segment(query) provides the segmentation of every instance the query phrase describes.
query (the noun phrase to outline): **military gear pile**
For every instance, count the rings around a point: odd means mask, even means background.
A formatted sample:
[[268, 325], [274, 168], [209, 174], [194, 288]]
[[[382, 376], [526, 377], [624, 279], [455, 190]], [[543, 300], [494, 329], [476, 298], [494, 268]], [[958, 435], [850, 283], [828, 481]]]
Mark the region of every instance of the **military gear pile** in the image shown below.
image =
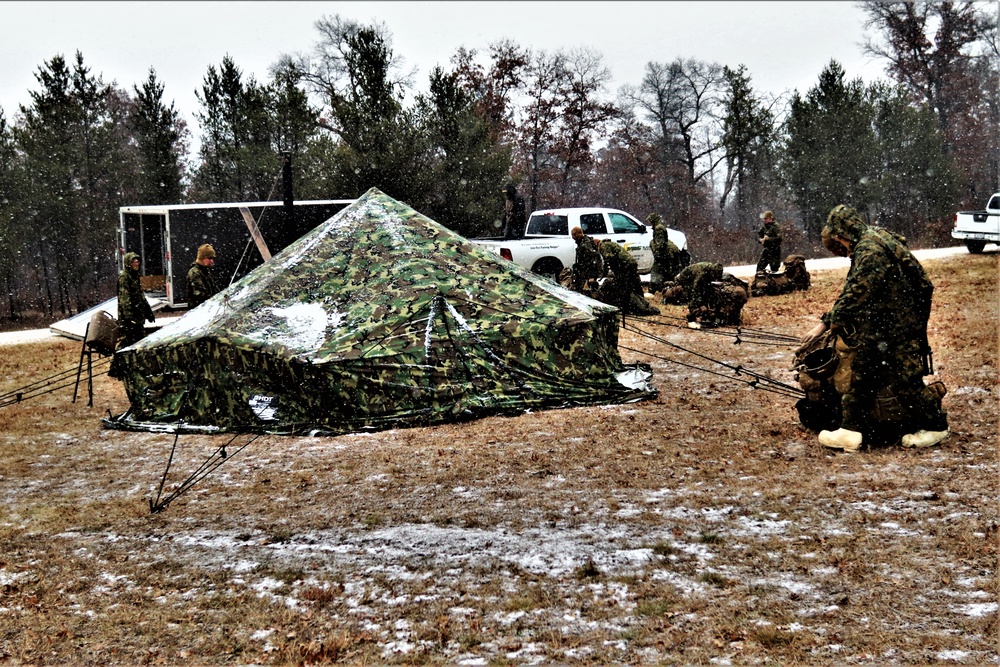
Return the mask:
[[121, 354], [130, 411], [103, 423], [110, 428], [188, 432], [251, 432], [297, 434], [333, 434], [448, 422], [529, 409], [626, 402], [654, 397], [647, 367], [625, 367], [618, 353], [618, 310], [563, 288], [485, 250], [373, 188], [355, 202], [225, 290]]
[[762, 271], [757, 272], [751, 285], [750, 292], [752, 296], [767, 296], [784, 294], [799, 290], [803, 291], [808, 290], [811, 283], [811, 278], [805, 266], [805, 257], [801, 255], [790, 255], [784, 261], [785, 271], [777, 273], [770, 273]]
[[711, 262], [697, 262], [686, 267], [678, 274], [676, 280], [664, 283], [662, 297], [665, 304], [688, 304], [688, 322], [696, 322], [705, 327], [740, 325], [742, 309], [746, 303], [750, 294], [748, 283], [730, 274], [723, 272], [722, 264]]

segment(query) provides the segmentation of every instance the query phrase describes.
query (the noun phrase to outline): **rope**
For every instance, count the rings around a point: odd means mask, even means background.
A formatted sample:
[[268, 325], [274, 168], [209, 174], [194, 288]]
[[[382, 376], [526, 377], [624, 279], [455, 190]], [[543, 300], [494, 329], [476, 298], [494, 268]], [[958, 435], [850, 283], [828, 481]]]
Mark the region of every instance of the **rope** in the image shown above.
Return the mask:
[[161, 512], [174, 500], [217, 469], [260, 437], [260, 434], [256, 434], [248, 441], [231, 453], [226, 452], [226, 447], [232, 444], [241, 434], [234, 435], [229, 441], [218, 448], [169, 495], [161, 500], [162, 493], [177, 447], [179, 436], [179, 432], [174, 439], [169, 458], [158, 488], [156, 500], [149, 499], [150, 513], [155, 514]]
[[[738, 339], [733, 343], [738, 345], [742, 342], [752, 342], [764, 345], [780, 346], [800, 342], [796, 337], [760, 329], [749, 328], [741, 326], [734, 327], [717, 327], [692, 330], [700, 333], [712, 335], [734, 336]], [[646, 317], [625, 316], [625, 320], [645, 322], [678, 328], [688, 329], [686, 319], [662, 315], [658, 318], [676, 321], [684, 324], [676, 324], [657, 320], [654, 316]]]
[[[18, 403], [31, 398], [35, 398], [64, 388], [71, 387], [77, 384], [75, 376], [79, 366], [75, 365], [73, 367], [27, 385], [18, 389], [12, 390], [0, 395], [0, 407], [4, 407]], [[92, 369], [105, 365], [110, 365], [111, 357], [107, 356], [100, 359], [92, 364]], [[94, 373], [92, 377], [98, 377], [107, 373], [107, 369], [98, 373]], [[68, 378], [73, 378], [62, 384], [58, 384]]]
[[805, 396], [805, 392], [800, 389], [773, 379], [767, 376], [745, 368], [741, 366], [734, 366], [688, 349], [631, 325], [626, 324], [623, 328], [654, 341], [664, 344], [675, 349], [729, 369], [738, 376], [745, 375], [752, 377], [752, 380], [745, 380], [739, 377], [733, 378], [729, 375], [644, 351], [619, 345], [623, 349], [642, 354], [697, 370], [742, 382], [752, 387], [795, 398], [801, 398]]
[[[252, 236], [247, 242], [239, 261], [237, 264], [229, 283], [231, 285], [239, 273], [240, 269], [250, 250], [251, 246], [254, 242]], [[281, 171], [272, 183], [272, 187], [265, 202], [271, 202], [278, 183], [281, 177]], [[262, 229], [264, 214], [267, 211], [266, 206], [261, 212], [259, 220], [255, 221], [257, 225], [258, 229]]]

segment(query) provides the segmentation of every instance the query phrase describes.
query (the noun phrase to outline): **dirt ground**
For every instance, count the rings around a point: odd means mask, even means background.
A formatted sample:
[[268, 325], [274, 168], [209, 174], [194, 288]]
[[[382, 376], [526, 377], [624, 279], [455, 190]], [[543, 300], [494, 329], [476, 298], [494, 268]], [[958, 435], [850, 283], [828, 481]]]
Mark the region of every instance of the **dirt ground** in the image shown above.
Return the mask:
[[[103, 431], [99, 418], [128, 408], [121, 385], [101, 374], [94, 381], [94, 407], [88, 407], [85, 384], [75, 404], [69, 386], [0, 409], [0, 661], [10, 664], [554, 664], [998, 664], [998, 647], [998, 312], [997, 253], [923, 262], [936, 287], [930, 335], [937, 375], [950, 390], [944, 400], [953, 433], [941, 446], [917, 451], [892, 446], [846, 454], [824, 450], [799, 423], [791, 397], [762, 390], [698, 354], [793, 385], [792, 343], [690, 331], [677, 320], [641, 326], [658, 339], [621, 331], [622, 359], [652, 364], [658, 398], [628, 405], [563, 409], [443, 426], [324, 438], [181, 436], [164, 494], [223, 444], [228, 448], [225, 463], [159, 513], [149, 512], [175, 440], [170, 434]], [[745, 327], [798, 338], [839, 293], [845, 270], [816, 272], [809, 292], [751, 299], [744, 310]], [[0, 348], [0, 392], [7, 393], [77, 365], [80, 343], [59, 339]], [[664, 306], [664, 315], [680, 318], [684, 309]]]

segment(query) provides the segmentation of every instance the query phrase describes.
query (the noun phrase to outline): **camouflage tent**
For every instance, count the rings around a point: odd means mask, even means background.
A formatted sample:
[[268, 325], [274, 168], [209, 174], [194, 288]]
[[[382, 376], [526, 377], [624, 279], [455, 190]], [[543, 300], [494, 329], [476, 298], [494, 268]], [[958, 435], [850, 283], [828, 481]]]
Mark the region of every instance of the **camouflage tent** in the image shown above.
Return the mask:
[[625, 402], [654, 396], [646, 368], [623, 366], [617, 350], [618, 310], [565, 289], [488, 252], [374, 188], [365, 195], [220, 294], [120, 353], [130, 410], [103, 423], [110, 428], [188, 432], [226, 431], [301, 434], [326, 434], [444, 422], [536, 408]]

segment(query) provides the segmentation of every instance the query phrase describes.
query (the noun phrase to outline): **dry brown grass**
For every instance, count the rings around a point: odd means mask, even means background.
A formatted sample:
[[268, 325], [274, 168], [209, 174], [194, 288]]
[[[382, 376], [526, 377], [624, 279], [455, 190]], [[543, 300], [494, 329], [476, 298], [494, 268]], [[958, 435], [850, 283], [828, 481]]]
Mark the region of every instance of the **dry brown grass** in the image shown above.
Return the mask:
[[[0, 409], [0, 658], [13, 664], [270, 664], [371, 663], [432, 664], [616, 663], [855, 664], [997, 663], [997, 644], [997, 254], [925, 262], [936, 288], [931, 334], [938, 374], [951, 390], [945, 400], [954, 434], [941, 447], [918, 452], [891, 447], [849, 455], [826, 452], [798, 424], [792, 400], [644, 355], [625, 353], [625, 360], [651, 362], [660, 397], [640, 404], [549, 411], [452, 425], [330, 438], [261, 438], [160, 514], [148, 513], [173, 437], [102, 430], [99, 417], [128, 407], [119, 383], [98, 377], [92, 409], [65, 390]], [[837, 295], [844, 271], [816, 273], [808, 293], [752, 299], [744, 311], [746, 325], [802, 335]], [[663, 326], [656, 332], [675, 343], [793, 384], [790, 347], [765, 347]], [[77, 364], [79, 344], [60, 340], [2, 348], [2, 392]], [[183, 436], [176, 469], [186, 472], [229, 438]], [[622, 332], [622, 345], [706, 365], [630, 332]]]

